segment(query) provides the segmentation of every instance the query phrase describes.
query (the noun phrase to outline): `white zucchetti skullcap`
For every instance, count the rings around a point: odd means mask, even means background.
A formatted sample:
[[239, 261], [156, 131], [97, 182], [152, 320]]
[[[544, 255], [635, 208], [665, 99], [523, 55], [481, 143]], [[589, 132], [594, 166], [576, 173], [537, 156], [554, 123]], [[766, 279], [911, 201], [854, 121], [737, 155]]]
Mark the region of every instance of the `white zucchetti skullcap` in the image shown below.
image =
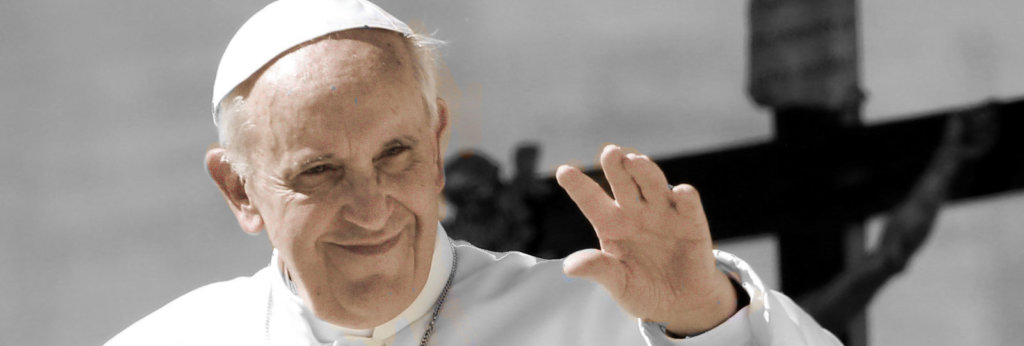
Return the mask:
[[357, 28], [373, 28], [390, 30], [407, 35], [413, 34], [410, 27], [376, 5], [364, 0], [278, 0], [268, 5], [255, 14], [241, 26], [228, 45], [220, 61], [215, 79], [212, 98], [214, 123], [218, 121], [217, 116], [219, 104], [236, 87], [280, 54], [302, 43], [330, 33]]

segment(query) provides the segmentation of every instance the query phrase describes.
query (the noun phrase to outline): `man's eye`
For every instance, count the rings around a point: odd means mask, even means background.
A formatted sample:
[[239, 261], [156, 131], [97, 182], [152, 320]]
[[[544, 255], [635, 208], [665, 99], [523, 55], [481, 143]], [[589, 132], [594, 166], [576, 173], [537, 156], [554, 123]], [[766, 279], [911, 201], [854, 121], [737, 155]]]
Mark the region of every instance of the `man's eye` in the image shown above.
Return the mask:
[[334, 168], [329, 166], [330, 165], [319, 165], [306, 170], [302, 172], [302, 175], [318, 175], [322, 174], [327, 173], [334, 170]]
[[388, 149], [380, 156], [385, 157], [390, 157], [398, 155], [409, 149], [409, 147], [405, 146], [396, 146]]

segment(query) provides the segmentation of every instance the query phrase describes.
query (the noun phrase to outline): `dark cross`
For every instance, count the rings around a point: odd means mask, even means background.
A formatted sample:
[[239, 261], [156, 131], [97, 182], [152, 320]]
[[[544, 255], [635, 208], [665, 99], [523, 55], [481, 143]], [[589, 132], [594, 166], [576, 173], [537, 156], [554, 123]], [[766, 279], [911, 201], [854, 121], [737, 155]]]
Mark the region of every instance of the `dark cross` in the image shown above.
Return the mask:
[[[713, 239], [719, 240], [766, 234], [778, 236], [782, 286], [781, 290], [791, 296], [798, 297], [823, 286], [844, 270], [846, 249], [843, 234], [848, 225], [859, 223], [871, 216], [887, 211], [903, 199], [928, 164], [938, 146], [948, 120], [954, 116], [974, 116], [957, 108], [870, 126], [845, 127], [813, 123], [822, 117], [813, 110], [792, 110], [777, 119], [776, 139], [768, 142], [747, 144], [717, 151], [656, 159], [672, 184], [689, 183], [699, 190], [711, 226]], [[978, 159], [964, 163], [951, 182], [948, 200], [953, 201], [983, 197], [1024, 188], [1024, 99], [1003, 103], [990, 103], [985, 110], [995, 119], [994, 144]], [[562, 258], [577, 250], [599, 246], [590, 224], [551, 177], [539, 182], [545, 191], [558, 191], [530, 201], [533, 225], [539, 238], [528, 251]], [[586, 174], [603, 182], [603, 172], [591, 168]]]
[[[818, 214], [813, 219], [862, 219], [888, 210], [906, 194], [927, 163], [938, 143], [946, 120], [961, 110], [949, 110], [886, 123], [836, 132], [812, 146], [791, 145], [782, 141], [746, 144], [718, 151], [655, 159], [673, 184], [688, 183], [698, 187], [711, 225], [714, 238], [718, 240], [764, 234], [787, 235], [797, 232], [789, 227], [793, 224], [809, 224], [814, 220], [796, 220], [796, 214]], [[950, 200], [977, 198], [1024, 188], [1024, 99], [992, 105], [998, 126], [995, 145], [979, 159], [965, 165], [954, 180]], [[598, 244], [588, 223], [565, 193], [557, 193], [535, 202], [534, 214], [543, 239], [537, 246], [537, 250], [549, 250], [560, 256]], [[801, 284], [784, 270], [784, 287], [801, 292], [816, 285]], [[553, 178], [545, 178], [540, 183], [551, 190], [560, 191]], [[595, 168], [585, 172], [599, 181], [603, 181], [603, 173]], [[808, 279], [819, 275], [809, 272], [800, 280], [819, 281]], [[805, 252], [798, 248], [793, 253]]]

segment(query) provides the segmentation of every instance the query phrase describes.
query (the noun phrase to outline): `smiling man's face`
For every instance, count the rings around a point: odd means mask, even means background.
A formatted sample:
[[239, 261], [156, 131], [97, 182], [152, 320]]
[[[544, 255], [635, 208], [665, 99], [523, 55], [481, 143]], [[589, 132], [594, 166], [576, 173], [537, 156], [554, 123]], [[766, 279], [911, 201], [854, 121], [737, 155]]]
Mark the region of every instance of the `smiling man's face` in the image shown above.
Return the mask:
[[414, 72], [412, 57], [400, 35], [389, 31], [356, 29], [343, 32], [296, 49], [273, 63], [253, 84], [245, 105], [245, 116], [251, 117], [238, 145], [243, 145], [255, 173], [243, 183], [254, 213], [258, 213], [285, 268], [298, 287], [301, 296], [321, 319], [348, 327], [367, 328], [386, 322], [410, 305], [427, 280], [438, 221], [438, 196], [444, 183], [440, 143], [448, 117], [433, 124]]

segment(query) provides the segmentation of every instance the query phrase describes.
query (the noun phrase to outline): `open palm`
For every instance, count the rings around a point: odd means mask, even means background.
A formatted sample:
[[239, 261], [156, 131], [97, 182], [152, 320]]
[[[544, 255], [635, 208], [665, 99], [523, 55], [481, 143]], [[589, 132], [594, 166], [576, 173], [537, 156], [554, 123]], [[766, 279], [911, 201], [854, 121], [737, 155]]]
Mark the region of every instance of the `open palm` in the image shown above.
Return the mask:
[[682, 184], [669, 188], [664, 174], [654, 162], [644, 155], [626, 154], [617, 145], [607, 145], [601, 154], [600, 163], [614, 196], [610, 196], [592, 179], [574, 167], [563, 165], [557, 171], [556, 178], [593, 226], [602, 248], [582, 250], [567, 257], [564, 264], [564, 272], [570, 276], [587, 278], [604, 286], [623, 309], [635, 316], [668, 324], [670, 331], [679, 334], [702, 332], [715, 326], [735, 311], [735, 294], [725, 275], [716, 269], [708, 224], [696, 190], [690, 185]]

